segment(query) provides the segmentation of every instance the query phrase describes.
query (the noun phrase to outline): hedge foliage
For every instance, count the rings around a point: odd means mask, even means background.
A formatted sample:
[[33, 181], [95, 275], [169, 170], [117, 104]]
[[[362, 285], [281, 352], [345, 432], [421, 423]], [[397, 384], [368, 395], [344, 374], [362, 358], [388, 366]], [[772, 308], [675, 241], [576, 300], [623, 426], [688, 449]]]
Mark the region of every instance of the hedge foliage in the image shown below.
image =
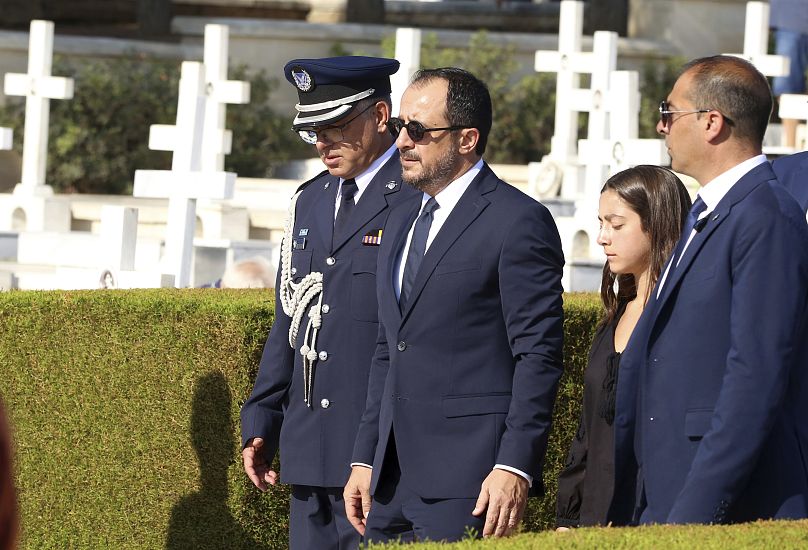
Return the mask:
[[[5, 368], [0, 387], [15, 432], [18, 488], [20, 492], [24, 545], [29, 548], [158, 548], [286, 548], [288, 495], [284, 487], [262, 494], [254, 489], [242, 471], [238, 442], [238, 411], [250, 392], [275, 304], [270, 291], [170, 290], [55, 292], [13, 292], [0, 294], [0, 362]], [[576, 425], [579, 394], [575, 381], [580, 378], [593, 325], [599, 314], [599, 303], [590, 295], [566, 295], [566, 367], [559, 398], [555, 431], [550, 444], [546, 481], [551, 492], [544, 501], [532, 503], [526, 526], [537, 530], [552, 524], [554, 480]]]
[[[205, 289], [182, 290], [10, 292], [0, 294], [0, 389], [15, 433], [16, 479], [20, 495], [24, 548], [240, 548], [279, 549], [287, 547], [288, 493], [284, 486], [262, 494], [253, 487], [242, 471], [239, 448], [239, 409], [252, 387], [263, 345], [275, 311], [272, 292]], [[581, 392], [580, 381], [600, 307], [597, 296], [589, 294], [565, 295], [565, 369], [558, 395], [545, 470], [546, 498], [531, 500], [523, 528], [532, 532], [553, 525], [556, 479], [577, 425]], [[789, 525], [724, 528], [583, 529], [562, 537], [553, 533], [526, 534], [503, 542], [490, 543], [490, 548], [682, 546], [686, 544], [715, 548], [739, 545], [738, 541], [769, 541], [774, 535], [791, 547], [806, 546], [806, 523]]]

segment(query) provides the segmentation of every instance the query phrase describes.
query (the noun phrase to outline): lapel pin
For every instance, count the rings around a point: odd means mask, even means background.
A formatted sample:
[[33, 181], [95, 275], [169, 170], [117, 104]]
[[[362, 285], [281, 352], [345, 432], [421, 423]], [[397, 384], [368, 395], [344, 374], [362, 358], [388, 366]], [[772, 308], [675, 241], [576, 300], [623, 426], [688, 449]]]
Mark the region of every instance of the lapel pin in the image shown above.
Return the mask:
[[309, 229], [307, 228], [301, 228], [299, 231], [299, 236], [307, 236]]
[[395, 181], [389, 181], [386, 186], [387, 188], [391, 190], [395, 188], [397, 184], [396, 183]]
[[329, 182], [326, 182], [324, 186], [324, 190], [327, 190], [329, 188], [330, 184]]

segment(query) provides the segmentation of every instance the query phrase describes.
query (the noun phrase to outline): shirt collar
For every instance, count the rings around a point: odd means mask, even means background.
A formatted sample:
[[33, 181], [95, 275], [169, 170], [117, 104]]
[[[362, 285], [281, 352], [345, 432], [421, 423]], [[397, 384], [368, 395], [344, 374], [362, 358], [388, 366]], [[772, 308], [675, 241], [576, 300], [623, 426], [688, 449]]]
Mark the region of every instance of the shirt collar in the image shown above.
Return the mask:
[[721, 200], [740, 179], [754, 168], [767, 161], [766, 156], [761, 154], [746, 160], [721, 174], [700, 188], [698, 195], [703, 200], [707, 207], [703, 215], [714, 210]]
[[[441, 213], [445, 215], [451, 212], [473, 180], [479, 173], [483, 166], [483, 161], [481, 158], [474, 166], [451, 183], [437, 194], [435, 198], [440, 208]], [[422, 209], [431, 196], [423, 192], [422, 203]]]
[[[370, 183], [384, 164], [391, 158], [396, 150], [394, 143], [390, 148], [373, 162], [368, 169], [358, 176], [354, 178], [357, 185], [356, 201], [359, 197]], [[345, 179], [340, 177], [340, 192], [341, 194], [342, 183]]]

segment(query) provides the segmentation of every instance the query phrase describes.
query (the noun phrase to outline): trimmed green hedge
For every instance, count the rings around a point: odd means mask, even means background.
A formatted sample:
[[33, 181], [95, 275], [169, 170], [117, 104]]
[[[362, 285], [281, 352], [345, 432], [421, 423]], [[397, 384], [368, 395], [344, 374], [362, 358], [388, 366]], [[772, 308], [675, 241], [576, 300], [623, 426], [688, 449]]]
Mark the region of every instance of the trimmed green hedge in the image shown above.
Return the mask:
[[[3, 366], [0, 388], [15, 433], [17, 481], [21, 506], [24, 548], [287, 548], [288, 492], [281, 486], [263, 495], [254, 489], [242, 471], [238, 441], [238, 411], [250, 391], [274, 309], [272, 292], [199, 289], [189, 290], [49, 292], [0, 292], [0, 362]], [[531, 503], [525, 524], [527, 530], [541, 530], [553, 524], [555, 480], [566, 454], [567, 444], [576, 429], [581, 391], [579, 386], [591, 336], [601, 308], [595, 295], [566, 295], [565, 300], [565, 365], [545, 472], [548, 495]], [[524, 548], [562, 543], [586, 546], [637, 545], [645, 530], [581, 530], [562, 540], [551, 533], [524, 535], [495, 547]], [[649, 530], [659, 541], [694, 541], [686, 530]], [[730, 537], [747, 531], [715, 530], [700, 536]], [[783, 526], [767, 532], [780, 536]]]

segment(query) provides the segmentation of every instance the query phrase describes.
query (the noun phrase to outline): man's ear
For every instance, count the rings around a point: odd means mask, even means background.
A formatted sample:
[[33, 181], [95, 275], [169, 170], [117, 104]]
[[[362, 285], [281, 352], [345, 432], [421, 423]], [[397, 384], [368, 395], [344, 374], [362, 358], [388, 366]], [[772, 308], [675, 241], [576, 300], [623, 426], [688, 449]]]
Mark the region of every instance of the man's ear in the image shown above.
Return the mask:
[[714, 110], [704, 114], [704, 121], [703, 126], [706, 136], [707, 141], [711, 142], [723, 135], [728, 126], [726, 119], [719, 111]]
[[390, 107], [385, 101], [378, 101], [376, 104], [373, 112], [375, 117], [377, 132], [382, 134], [388, 132], [386, 122], [391, 118]]
[[459, 151], [462, 154], [466, 154], [473, 153], [480, 139], [480, 133], [478, 129], [474, 128], [468, 128], [460, 130]]

